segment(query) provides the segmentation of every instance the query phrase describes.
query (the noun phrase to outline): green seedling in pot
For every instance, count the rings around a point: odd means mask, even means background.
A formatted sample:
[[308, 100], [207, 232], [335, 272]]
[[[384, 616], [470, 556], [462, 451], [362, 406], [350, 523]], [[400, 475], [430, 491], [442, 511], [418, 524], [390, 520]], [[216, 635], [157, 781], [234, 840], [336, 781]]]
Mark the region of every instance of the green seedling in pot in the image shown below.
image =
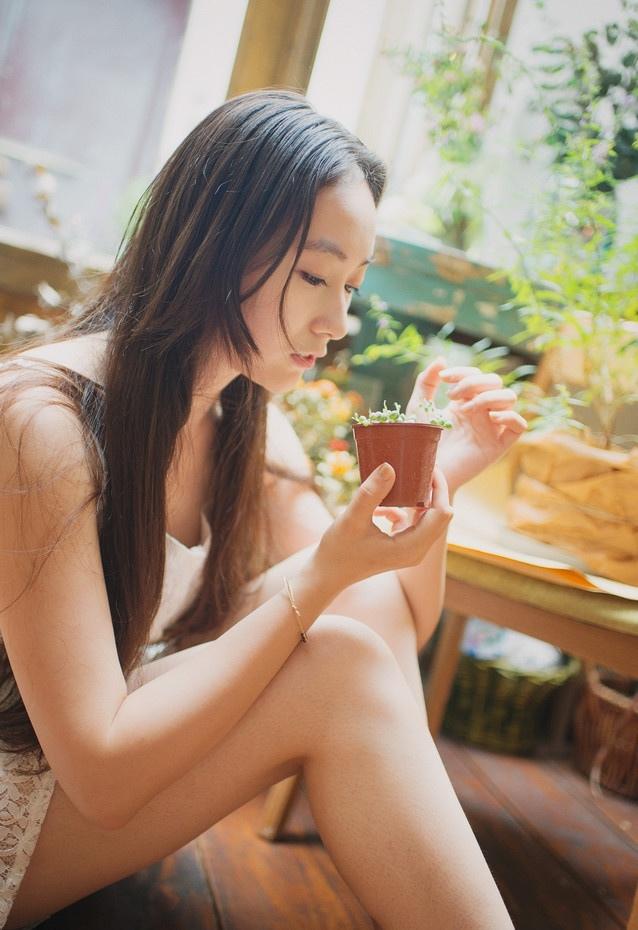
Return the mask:
[[454, 428], [452, 422], [444, 416], [431, 400], [425, 399], [418, 404], [425, 414], [425, 419], [420, 419], [414, 414], [408, 416], [400, 410], [400, 403], [395, 403], [394, 409], [389, 409], [384, 399], [382, 410], [374, 411], [369, 410], [368, 416], [355, 413], [352, 418], [355, 423], [364, 426], [368, 426], [376, 424], [423, 422], [446, 429]]

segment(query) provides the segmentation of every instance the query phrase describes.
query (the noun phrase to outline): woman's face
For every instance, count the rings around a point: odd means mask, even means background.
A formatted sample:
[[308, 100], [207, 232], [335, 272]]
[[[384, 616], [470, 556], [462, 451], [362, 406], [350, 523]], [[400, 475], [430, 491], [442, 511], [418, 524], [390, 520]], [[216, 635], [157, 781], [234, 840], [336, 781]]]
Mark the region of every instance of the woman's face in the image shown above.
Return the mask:
[[[305, 248], [297, 264], [293, 269], [297, 246], [292, 247], [274, 273], [258, 291], [242, 303], [242, 313], [262, 356], [253, 361], [251, 379], [275, 394], [294, 387], [303, 371], [312, 366], [315, 358], [325, 355], [330, 341], [342, 339], [347, 333], [347, 316], [353, 291], [361, 286], [374, 250], [376, 210], [373, 198], [366, 181], [361, 176], [352, 180], [344, 180], [321, 190], [317, 197]], [[282, 290], [291, 268], [292, 275], [285, 298], [284, 317], [290, 340], [297, 354], [290, 348], [281, 329], [278, 316]], [[260, 268], [247, 274], [241, 283], [244, 293], [265, 270]]]

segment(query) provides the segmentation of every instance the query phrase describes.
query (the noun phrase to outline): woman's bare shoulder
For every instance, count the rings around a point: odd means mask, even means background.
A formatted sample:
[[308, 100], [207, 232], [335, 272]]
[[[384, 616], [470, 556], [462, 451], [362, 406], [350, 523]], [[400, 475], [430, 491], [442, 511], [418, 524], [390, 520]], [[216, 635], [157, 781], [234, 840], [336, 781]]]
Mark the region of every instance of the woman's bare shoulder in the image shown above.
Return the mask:
[[37, 428], [37, 435], [46, 443], [51, 442], [57, 451], [59, 444], [80, 437], [82, 430], [79, 414], [62, 385], [70, 371], [101, 384], [106, 342], [104, 333], [96, 333], [76, 337], [67, 340], [40, 345], [0, 358], [0, 406], [4, 426], [10, 431], [22, 433], [28, 423]]
[[17, 372], [5, 369], [0, 371], [0, 478], [3, 487], [11, 486], [18, 479], [23, 488], [43, 475], [71, 471], [81, 487], [88, 483], [90, 470], [87, 461], [83, 425], [78, 412], [63, 389], [50, 383], [43, 383], [30, 372]]

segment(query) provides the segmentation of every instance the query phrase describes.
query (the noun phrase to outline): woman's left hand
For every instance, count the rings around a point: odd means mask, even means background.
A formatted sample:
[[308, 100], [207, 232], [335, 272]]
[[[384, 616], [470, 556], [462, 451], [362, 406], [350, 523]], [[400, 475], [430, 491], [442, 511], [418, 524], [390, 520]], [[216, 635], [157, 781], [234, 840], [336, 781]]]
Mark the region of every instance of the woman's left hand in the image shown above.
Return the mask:
[[446, 360], [439, 355], [417, 378], [406, 412], [425, 420], [424, 412], [416, 406], [425, 399], [433, 400], [441, 380], [453, 386], [448, 391], [449, 404], [442, 411], [453, 424], [453, 428], [442, 430], [436, 462], [444, 473], [451, 495], [462, 485], [500, 458], [527, 429], [526, 420], [513, 409], [517, 396], [513, 390], [504, 387], [501, 377], [495, 373], [484, 373], [478, 367], [464, 366], [446, 367]]

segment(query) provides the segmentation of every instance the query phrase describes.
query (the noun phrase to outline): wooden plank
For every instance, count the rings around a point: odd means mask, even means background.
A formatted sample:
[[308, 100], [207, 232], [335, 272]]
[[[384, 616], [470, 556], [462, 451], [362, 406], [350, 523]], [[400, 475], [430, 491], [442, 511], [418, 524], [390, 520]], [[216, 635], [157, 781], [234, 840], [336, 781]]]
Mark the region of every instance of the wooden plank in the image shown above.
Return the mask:
[[460, 553], [451, 548], [448, 554], [447, 574], [448, 579], [498, 595], [514, 604], [517, 610], [519, 604], [530, 605], [550, 615], [572, 618], [587, 625], [632, 635], [638, 634], [638, 601], [613, 594], [576, 588], [569, 584], [556, 584], [553, 580], [534, 576], [527, 571], [527, 566], [506, 567], [492, 562], [489, 556], [485, 559], [472, 553]]
[[[638, 661], [638, 637], [633, 633], [596, 626], [592, 623], [578, 621], [570, 617], [554, 614], [525, 603], [508, 600], [501, 595], [455, 579], [447, 576], [445, 606], [460, 613], [476, 616], [519, 631], [551, 643], [569, 654], [591, 661], [595, 661], [630, 677], [635, 674]], [[492, 566], [485, 566], [486, 575]]]
[[[405, 324], [416, 320], [427, 322], [436, 330], [449, 321], [455, 322], [455, 338], [461, 334], [475, 339], [486, 336], [499, 345], [506, 345], [519, 356], [536, 359], [531, 338], [516, 344], [512, 339], [522, 329], [519, 311], [514, 307], [503, 307], [511, 298], [511, 292], [505, 280], [487, 280], [495, 269], [470, 260], [464, 252], [443, 245], [412, 230], [408, 241], [380, 225], [375, 250], [375, 263], [369, 267], [358, 299], [353, 302], [353, 309], [362, 308], [372, 294], [379, 293]], [[374, 326], [366, 325], [355, 339], [355, 352], [361, 352]]]
[[580, 801], [606, 828], [611, 829], [627, 843], [638, 854], [638, 803], [604, 788], [603, 798], [594, 798], [587, 777], [576, 769], [551, 759], [544, 763], [550, 775], [562, 785], [565, 790]]
[[[464, 747], [448, 739], [438, 739], [437, 745], [448, 774], [492, 872], [517, 930], [618, 930], [622, 925], [598, 899], [595, 887], [586, 887], [560, 859], [555, 857], [539, 839], [538, 832], [533, 832], [503, 804], [503, 799], [484, 783], [485, 776], [468, 762], [476, 751], [473, 747], [471, 753]], [[550, 827], [550, 812], [538, 814], [539, 828]], [[499, 763], [504, 756], [494, 756]], [[524, 774], [520, 780], [527, 785]]]
[[[506, 807], [527, 830], [575, 875], [585, 887], [595, 888], [597, 898], [623, 927], [627, 921], [638, 875], [638, 849], [634, 848], [626, 836], [610, 822], [601, 830], [601, 822], [583, 802], [565, 789], [564, 783], [568, 776], [565, 766], [561, 782], [556, 778], [554, 772], [534, 759], [495, 754], [476, 748], [467, 761], [475, 771], [480, 772], [486, 782], [499, 792]], [[586, 779], [574, 771], [573, 778], [587, 784]]]
[[204, 870], [199, 860], [196, 844], [191, 843], [165, 859], [66, 908], [41, 925], [41, 930], [112, 930], [119, 927], [134, 930], [223, 930], [217, 919], [213, 900]]
[[293, 809], [288, 826], [278, 842], [272, 843], [257, 837], [265, 796], [264, 792], [246, 805], [229, 815], [200, 837], [198, 842], [224, 930], [280, 930], [283, 926], [302, 930], [370, 930], [372, 923], [357, 900], [340, 878], [318, 836], [303, 792]]

